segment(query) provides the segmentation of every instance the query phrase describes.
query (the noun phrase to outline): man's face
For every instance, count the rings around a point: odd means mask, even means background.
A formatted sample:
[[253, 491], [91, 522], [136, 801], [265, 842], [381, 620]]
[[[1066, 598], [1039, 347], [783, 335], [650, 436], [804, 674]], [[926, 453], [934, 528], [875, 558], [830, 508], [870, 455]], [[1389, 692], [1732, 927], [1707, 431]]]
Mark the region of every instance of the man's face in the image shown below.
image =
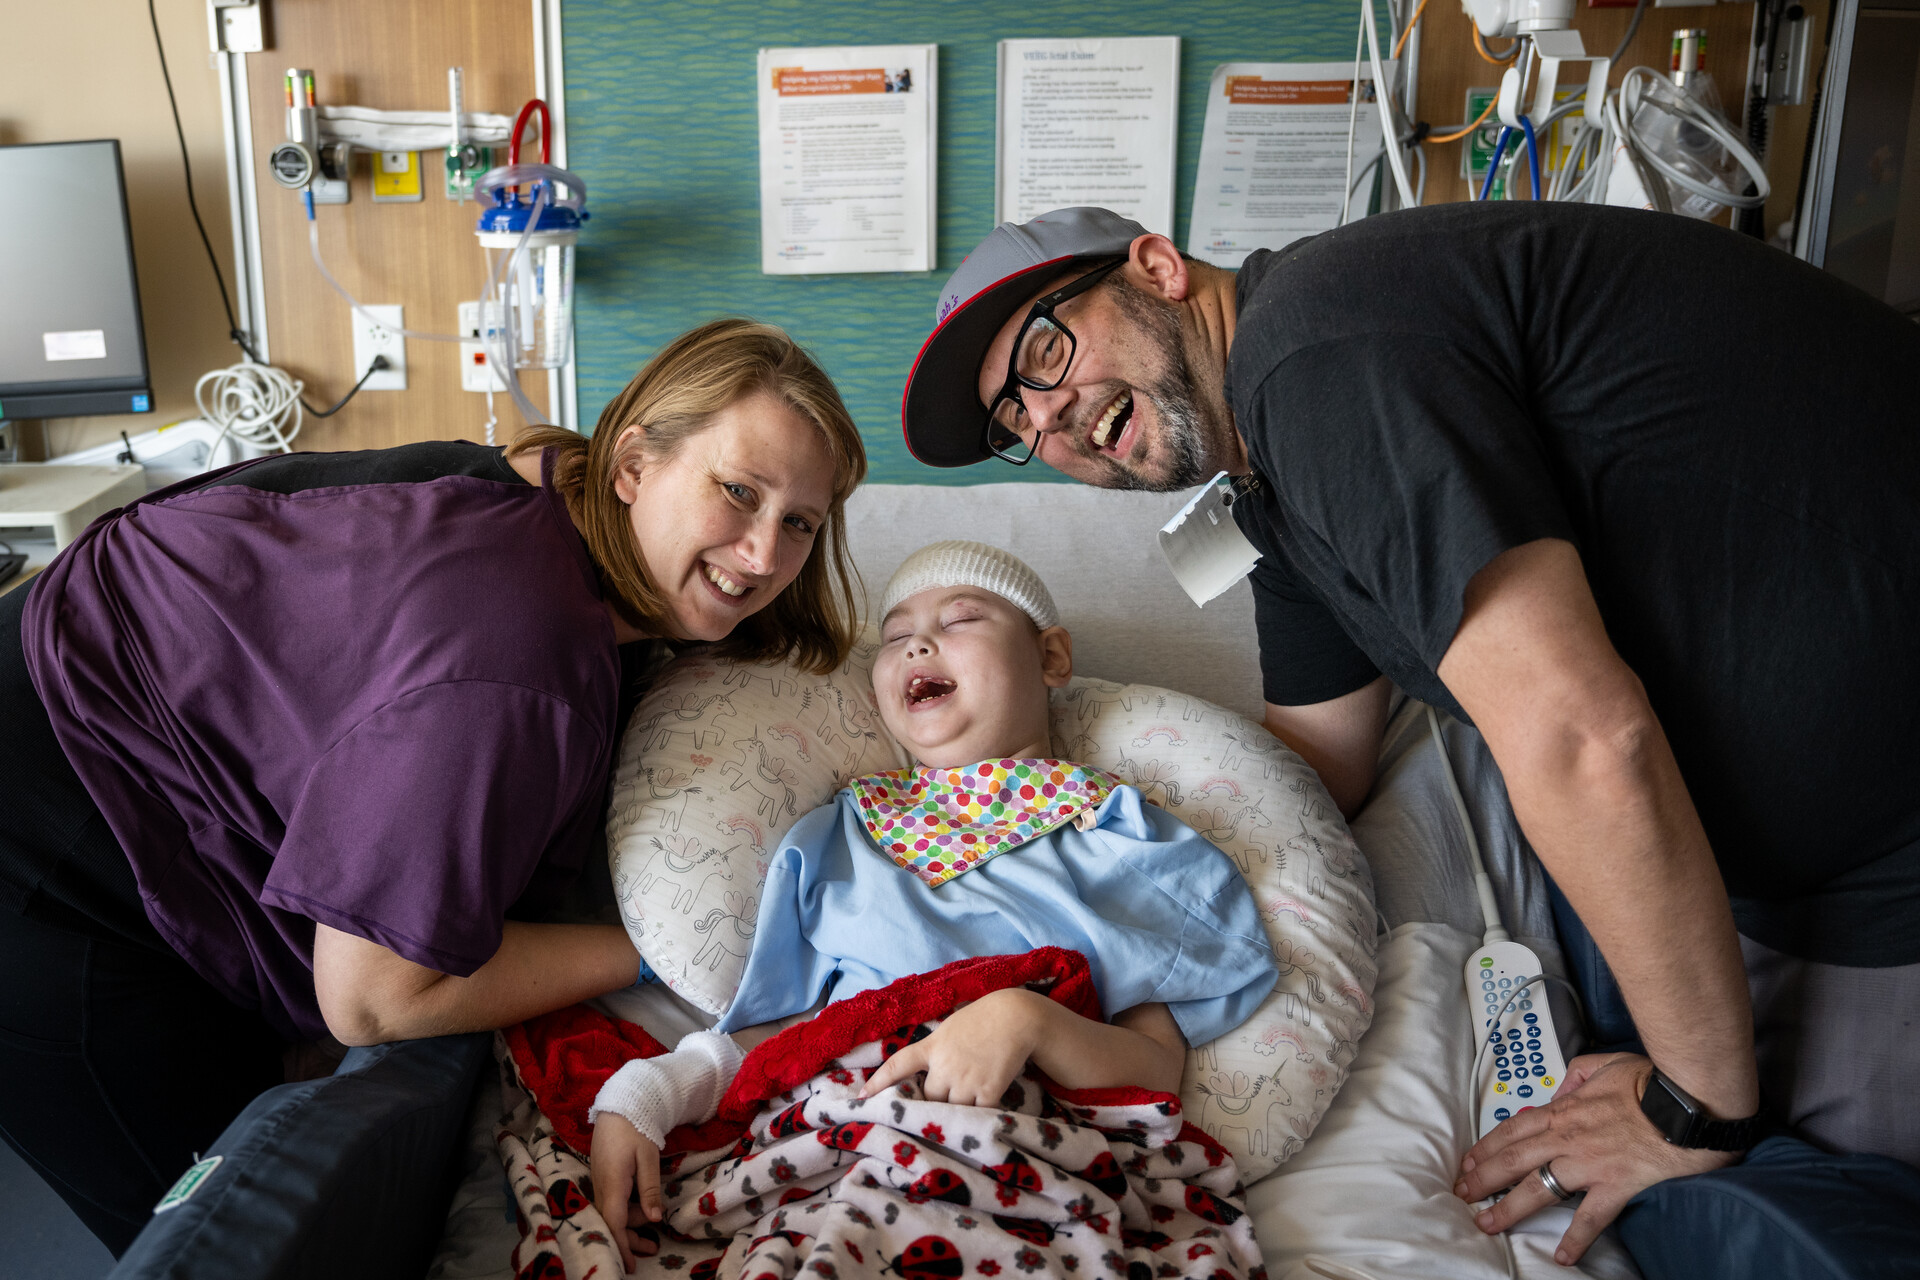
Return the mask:
[[[1023, 438], [1038, 436], [1036, 454], [1050, 466], [1082, 482], [1105, 488], [1177, 491], [1197, 485], [1220, 469], [1224, 442], [1233, 432], [1219, 388], [1195, 386], [1196, 339], [1184, 331], [1177, 307], [1128, 283], [1123, 270], [1055, 309], [1055, 319], [1071, 331], [1077, 343], [1064, 382], [1049, 391], [1021, 387]], [[1035, 299], [1055, 291], [1074, 276], [1052, 281], [1019, 308], [997, 334], [981, 364], [976, 388], [984, 410], [1006, 383], [1010, 353]]]

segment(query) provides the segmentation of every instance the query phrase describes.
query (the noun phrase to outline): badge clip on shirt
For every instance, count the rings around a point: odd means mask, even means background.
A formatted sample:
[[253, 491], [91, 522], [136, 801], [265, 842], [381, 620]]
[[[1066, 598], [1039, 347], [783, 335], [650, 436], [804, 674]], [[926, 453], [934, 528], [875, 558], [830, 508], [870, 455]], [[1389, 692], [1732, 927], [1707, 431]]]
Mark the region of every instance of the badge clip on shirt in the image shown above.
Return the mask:
[[990, 859], [1055, 830], [1068, 822], [1089, 819], [1120, 781], [1096, 770], [1052, 759], [1000, 759], [955, 769], [919, 767], [867, 775], [849, 783], [866, 829], [880, 851], [934, 888]]
[[1260, 485], [1257, 475], [1234, 479], [1223, 470], [1212, 479], [1159, 532], [1158, 541], [1163, 554], [1177, 581], [1198, 606], [1203, 606], [1250, 573], [1261, 554], [1243, 534], [1229, 509], [1238, 496]]

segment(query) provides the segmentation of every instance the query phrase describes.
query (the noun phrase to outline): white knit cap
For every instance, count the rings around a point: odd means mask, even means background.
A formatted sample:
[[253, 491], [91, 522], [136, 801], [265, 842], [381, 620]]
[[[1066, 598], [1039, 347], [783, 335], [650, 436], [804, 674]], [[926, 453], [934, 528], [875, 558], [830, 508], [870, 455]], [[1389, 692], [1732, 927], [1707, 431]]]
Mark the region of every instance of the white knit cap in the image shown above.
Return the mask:
[[1027, 614], [1041, 630], [1058, 624], [1058, 611], [1053, 598], [1041, 578], [1026, 564], [1006, 551], [976, 541], [950, 540], [931, 544], [910, 555], [888, 582], [881, 605], [882, 619], [902, 601], [925, 590], [966, 586], [978, 587], [1006, 599]]

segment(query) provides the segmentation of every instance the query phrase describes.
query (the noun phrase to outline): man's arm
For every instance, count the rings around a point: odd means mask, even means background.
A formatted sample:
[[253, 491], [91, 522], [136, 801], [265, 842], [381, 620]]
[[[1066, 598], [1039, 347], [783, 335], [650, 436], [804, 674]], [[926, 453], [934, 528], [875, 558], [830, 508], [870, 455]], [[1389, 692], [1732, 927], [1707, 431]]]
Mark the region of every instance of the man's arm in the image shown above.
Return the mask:
[[622, 926], [546, 924], [507, 921], [498, 952], [470, 976], [461, 979], [418, 965], [371, 941], [316, 924], [313, 974], [321, 1012], [334, 1036], [347, 1045], [377, 1044], [395, 1040], [500, 1028], [634, 983], [638, 970], [638, 954]]
[[1383, 675], [1352, 693], [1320, 703], [1298, 706], [1266, 704], [1265, 727], [1306, 761], [1319, 776], [1344, 817], [1353, 818], [1371, 790], [1386, 724], [1392, 683]]
[[[1745, 1117], [1758, 1108], [1749, 995], [1725, 886], [1666, 739], [1637, 677], [1612, 649], [1575, 547], [1550, 538], [1508, 550], [1483, 568], [1468, 585], [1463, 619], [1437, 673], [1482, 732], [1503, 775], [1521, 828], [1606, 955], [1652, 1060], [1719, 1118]], [[1632, 1194], [1658, 1180], [1725, 1164], [1726, 1156], [1667, 1148], [1637, 1110], [1645, 1060], [1631, 1059], [1604, 1072], [1575, 1070], [1552, 1106], [1508, 1121], [1474, 1148], [1463, 1165], [1462, 1194], [1478, 1200], [1552, 1159], [1558, 1181], [1590, 1192], [1561, 1248], [1575, 1259]], [[1482, 1226], [1498, 1230], [1552, 1200], [1531, 1178], [1485, 1217]]]

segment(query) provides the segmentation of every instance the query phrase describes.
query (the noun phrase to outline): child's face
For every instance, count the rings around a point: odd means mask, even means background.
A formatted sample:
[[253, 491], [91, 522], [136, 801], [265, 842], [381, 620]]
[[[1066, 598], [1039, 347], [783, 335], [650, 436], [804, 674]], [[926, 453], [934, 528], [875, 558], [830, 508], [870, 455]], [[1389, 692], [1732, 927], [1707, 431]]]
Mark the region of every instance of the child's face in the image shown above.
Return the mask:
[[933, 588], [903, 600], [882, 621], [883, 645], [872, 673], [882, 721], [923, 766], [952, 767], [998, 758], [1044, 757], [1051, 754], [1047, 689], [1064, 685], [1071, 676], [1071, 646], [1067, 631], [1057, 626], [1040, 631], [1020, 609], [997, 595], [975, 587]]

